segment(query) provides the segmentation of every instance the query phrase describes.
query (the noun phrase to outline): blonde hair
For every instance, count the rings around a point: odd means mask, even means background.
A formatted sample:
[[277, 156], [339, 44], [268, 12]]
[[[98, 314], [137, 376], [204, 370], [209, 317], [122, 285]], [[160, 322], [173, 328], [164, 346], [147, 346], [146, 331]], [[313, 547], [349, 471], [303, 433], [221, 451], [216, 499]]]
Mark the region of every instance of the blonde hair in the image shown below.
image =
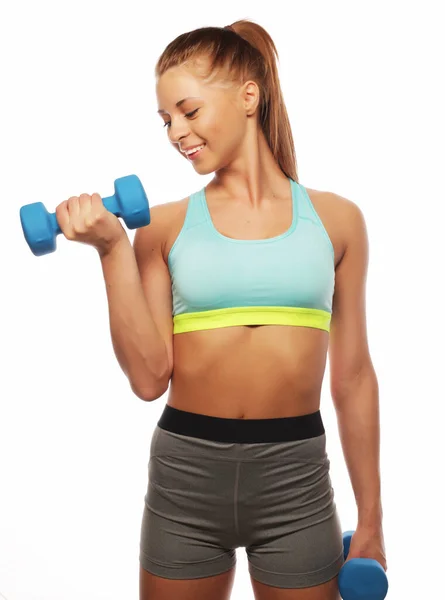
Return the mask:
[[[167, 45], [157, 62], [155, 69], [155, 78], [159, 78], [171, 67], [192, 65], [197, 76], [208, 82], [212, 79], [221, 87], [228, 87], [236, 83], [242, 85], [245, 81], [252, 80], [256, 82], [260, 91], [259, 114], [259, 122], [268, 144], [277, 163], [285, 175], [298, 182], [296, 154], [291, 128], [279, 80], [277, 67], [278, 53], [271, 37], [263, 27], [249, 20], [239, 20], [226, 27], [204, 27], [182, 34]], [[205, 72], [197, 65], [197, 60], [204, 56], [210, 59], [209, 69]]]

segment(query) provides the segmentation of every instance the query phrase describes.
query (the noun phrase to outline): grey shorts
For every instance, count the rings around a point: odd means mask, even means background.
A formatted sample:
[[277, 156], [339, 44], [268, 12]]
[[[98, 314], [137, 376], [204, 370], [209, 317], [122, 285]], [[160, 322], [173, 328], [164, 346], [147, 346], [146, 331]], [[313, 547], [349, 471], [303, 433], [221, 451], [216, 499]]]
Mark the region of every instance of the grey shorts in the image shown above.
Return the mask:
[[344, 562], [342, 530], [336, 508], [329, 472], [330, 462], [326, 453], [326, 438], [320, 412], [296, 417], [257, 420], [225, 419], [178, 410], [167, 405], [152, 435], [148, 473], [148, 484], [142, 520], [139, 558], [142, 568], [158, 576], [170, 579], [191, 579], [213, 576], [231, 569], [236, 564], [236, 548], [245, 547], [251, 576], [262, 583], [281, 588], [301, 588], [319, 585], [337, 576]]

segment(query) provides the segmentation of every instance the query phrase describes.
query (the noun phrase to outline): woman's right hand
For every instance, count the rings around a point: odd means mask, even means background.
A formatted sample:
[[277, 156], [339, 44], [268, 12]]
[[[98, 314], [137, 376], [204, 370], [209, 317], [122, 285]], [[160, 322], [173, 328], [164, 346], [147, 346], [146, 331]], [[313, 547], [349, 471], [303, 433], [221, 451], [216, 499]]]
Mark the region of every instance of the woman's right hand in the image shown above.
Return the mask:
[[91, 195], [84, 193], [78, 197], [74, 196], [63, 202], [56, 207], [56, 218], [64, 236], [69, 240], [91, 245], [102, 255], [108, 252], [127, 235], [118, 217], [106, 209], [99, 194], [95, 193]]

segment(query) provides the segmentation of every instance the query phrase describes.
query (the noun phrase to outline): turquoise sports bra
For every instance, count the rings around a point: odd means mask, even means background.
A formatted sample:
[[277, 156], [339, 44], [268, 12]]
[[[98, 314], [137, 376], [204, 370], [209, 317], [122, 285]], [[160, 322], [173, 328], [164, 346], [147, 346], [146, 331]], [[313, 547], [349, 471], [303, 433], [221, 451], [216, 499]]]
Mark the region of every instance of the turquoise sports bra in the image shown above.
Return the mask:
[[173, 334], [241, 325], [283, 325], [319, 328], [329, 332], [335, 280], [335, 267], [333, 246], [304, 186], [289, 178], [292, 194], [293, 218], [289, 230], [273, 238], [257, 240], [240, 240], [227, 237], [216, 230], [210, 217], [204, 188], [190, 196], [183, 226], [169, 253], [168, 262], [172, 283], [173, 313]]

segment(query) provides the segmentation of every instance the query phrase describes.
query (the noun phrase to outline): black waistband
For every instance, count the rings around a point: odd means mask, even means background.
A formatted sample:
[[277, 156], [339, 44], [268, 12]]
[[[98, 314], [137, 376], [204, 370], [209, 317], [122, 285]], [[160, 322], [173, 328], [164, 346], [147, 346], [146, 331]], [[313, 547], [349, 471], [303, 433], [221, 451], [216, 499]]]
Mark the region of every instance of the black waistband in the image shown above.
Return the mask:
[[320, 411], [310, 414], [291, 417], [264, 419], [242, 419], [222, 418], [180, 410], [166, 404], [163, 412], [158, 422], [159, 427], [174, 433], [216, 441], [246, 443], [280, 442], [300, 440], [319, 436], [325, 433]]

